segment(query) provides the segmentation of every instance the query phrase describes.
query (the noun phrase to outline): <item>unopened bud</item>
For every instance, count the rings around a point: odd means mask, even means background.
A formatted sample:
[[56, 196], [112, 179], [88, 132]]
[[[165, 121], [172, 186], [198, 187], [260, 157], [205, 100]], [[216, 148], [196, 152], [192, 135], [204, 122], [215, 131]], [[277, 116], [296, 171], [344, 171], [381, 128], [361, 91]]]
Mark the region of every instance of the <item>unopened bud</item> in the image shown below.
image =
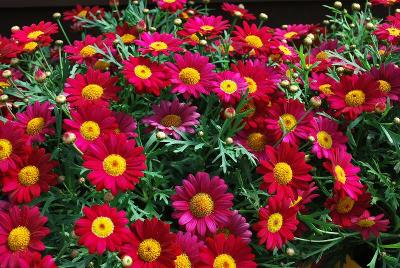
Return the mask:
[[20, 27], [18, 26], [12, 26], [11, 28], [11, 32], [14, 33], [20, 30]]
[[59, 183], [63, 183], [65, 180], [65, 176], [60, 175], [59, 177], [58, 175], [57, 182]]
[[381, 114], [386, 111], [386, 103], [382, 102], [379, 102], [375, 104], [375, 112], [379, 114]]
[[148, 8], [144, 8], [143, 11], [144, 15], [145, 14], [149, 13], [150, 10]]
[[294, 249], [289, 247], [290, 248], [287, 248], [286, 252], [288, 256], [294, 256], [295, 254], [295, 250]]
[[311, 103], [314, 108], [319, 108], [321, 106], [322, 102], [321, 98], [318, 96], [313, 96], [310, 100]]
[[3, 103], [8, 101], [9, 100], [9, 96], [5, 94], [4, 94], [0, 96], [0, 102]]
[[231, 118], [235, 116], [236, 114], [236, 112], [234, 108], [233, 107], [229, 107], [224, 110], [224, 114], [225, 118]]
[[305, 162], [309, 162], [311, 160], [311, 156], [308, 154], [306, 154], [305, 157]]
[[198, 134], [201, 138], [202, 137], [204, 136], [204, 131], [199, 131]]
[[323, 20], [323, 22], [322, 22], [324, 26], [328, 26], [330, 24], [329, 20]]
[[41, 83], [45, 81], [47, 77], [46, 73], [44, 72], [40, 69], [38, 69], [35, 73], [34, 77], [37, 82]]
[[10, 64], [13, 65], [17, 65], [19, 63], [19, 59], [17, 58], [13, 58], [10, 60]]
[[308, 139], [310, 142], [314, 142], [315, 140], [314, 136], [308, 136]]
[[112, 193], [108, 192], [106, 193], [105, 193], [104, 197], [104, 201], [108, 203], [114, 200], [114, 197]]
[[61, 94], [57, 96], [56, 96], [55, 100], [57, 104], [61, 104], [60, 105], [65, 103], [66, 101], [66, 96]]
[[53, 13], [52, 17], [54, 18], [52, 19], [59, 20], [61, 18], [62, 14], [58, 12], [54, 13]]
[[77, 257], [79, 255], [79, 251], [75, 249], [74, 248], [71, 252], [71, 256], [73, 259]]
[[299, 89], [300, 88], [296, 85], [290, 85], [289, 87], [289, 91], [292, 92], [297, 92]]
[[207, 45], [207, 41], [203, 39], [204, 40], [200, 40], [199, 44], [203, 46], [206, 46]]
[[55, 43], [55, 45], [60, 47], [63, 46], [64, 43], [63, 40], [56, 40]]
[[366, 28], [369, 30], [374, 30], [375, 29], [375, 25], [373, 23], [369, 22], [366, 24]]
[[338, 1], [335, 1], [334, 3], [334, 7], [337, 9], [341, 9], [343, 5], [342, 6], [342, 2]]
[[340, 74], [344, 73], [345, 69], [343, 67], [339, 67], [335, 70]]
[[161, 131], [160, 131], [156, 133], [156, 137], [161, 140], [166, 138], [167, 137], [166, 133], [165, 133]]
[[78, 181], [79, 181], [80, 184], [83, 184], [84, 183], [86, 179], [84, 177], [80, 177]]
[[395, 124], [400, 125], [400, 118], [399, 117], [395, 117], [393, 121]]
[[227, 137], [229, 138], [226, 138], [225, 142], [227, 143], [225, 144], [233, 144], [234, 141], [233, 140], [231, 137]]
[[307, 37], [303, 40], [304, 45], [309, 46], [311, 46], [313, 44], [313, 40], [311, 38]]
[[155, 32], [158, 30], [154, 27], [149, 27], [149, 31], [151, 32]]
[[239, 11], [234, 11], [234, 16], [239, 18], [243, 17], [243, 13]]
[[2, 77], [7, 79], [12, 77], [12, 73], [11, 70], [4, 70], [2, 74]]
[[259, 19], [263, 21], [267, 21], [268, 19], [268, 15], [264, 13], [260, 13], [259, 15]]
[[280, 82], [280, 84], [282, 87], [286, 87], [285, 88], [290, 86], [290, 82], [288, 80], [284, 80]]
[[351, 7], [353, 11], [357, 11], [356, 12], [361, 10], [361, 7], [359, 3], [353, 3]]
[[125, 255], [124, 257], [123, 255], [122, 262], [123, 267], [130, 267], [133, 263], [133, 261], [131, 257], [127, 255]]
[[174, 24], [178, 26], [182, 24], [182, 20], [180, 18], [176, 18], [174, 21]]
[[70, 132], [65, 132], [63, 135], [62, 139], [64, 144], [73, 144], [76, 140], [76, 135], [74, 133]]

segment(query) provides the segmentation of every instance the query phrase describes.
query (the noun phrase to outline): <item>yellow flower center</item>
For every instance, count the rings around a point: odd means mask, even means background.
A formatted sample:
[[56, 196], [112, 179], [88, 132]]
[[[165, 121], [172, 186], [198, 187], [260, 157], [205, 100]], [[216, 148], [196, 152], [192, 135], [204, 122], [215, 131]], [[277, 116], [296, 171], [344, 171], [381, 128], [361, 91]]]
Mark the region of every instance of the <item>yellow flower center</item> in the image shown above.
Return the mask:
[[267, 224], [267, 229], [268, 227], [269, 232], [274, 233], [278, 232], [281, 228], [283, 224], [283, 218], [282, 214], [278, 213], [274, 213], [269, 216]]
[[97, 217], [92, 223], [91, 230], [93, 234], [100, 238], [104, 238], [108, 237], [113, 233], [114, 229], [114, 225], [111, 219], [110, 218], [101, 216], [102, 217]]
[[210, 31], [214, 30], [214, 27], [210, 25], [204, 25], [200, 27], [203, 31]]
[[166, 50], [168, 47], [168, 46], [165, 42], [159, 41], [155, 41], [157, 42], [154, 42], [150, 44], [150, 48], [151, 48], [156, 51]]
[[85, 58], [88, 57], [94, 56], [96, 53], [96, 49], [92, 46], [90, 45], [88, 45], [84, 47], [79, 51], [81, 52], [79, 52], [81, 56]]
[[139, 245], [138, 250], [138, 254], [141, 259], [146, 262], [152, 262], [159, 258], [161, 254], [162, 249], [160, 244], [157, 240], [153, 239], [149, 238], [151, 239], [146, 239], [142, 241]]
[[365, 94], [363, 91], [359, 90], [353, 90], [349, 92], [348, 92], [345, 97], [345, 101], [348, 106], [355, 107], [359, 106], [365, 103]]
[[200, 41], [200, 39], [197, 35], [197, 33], [196, 35], [195, 33], [191, 35], [190, 38], [191, 40], [197, 43], [201, 42]]
[[249, 35], [247, 36], [246, 36], [245, 40], [248, 45], [254, 48], [258, 48], [257, 49], [262, 47], [263, 46], [263, 42], [262, 42], [261, 38], [255, 35]]
[[27, 227], [23, 226], [19, 226], [13, 229], [12, 229], [8, 236], [8, 246], [12, 252], [25, 250], [28, 248], [30, 242], [30, 238], [31, 234]]
[[97, 60], [94, 66], [96, 70], [106, 70], [106, 67], [107, 69], [110, 65], [110, 63], [104, 60]]
[[244, 77], [244, 78], [246, 81], [248, 85], [248, 89], [250, 94], [256, 92], [257, 90], [257, 84], [252, 78], [248, 77]]
[[237, 91], [237, 83], [232, 80], [225, 80], [220, 83], [220, 89], [226, 93], [229, 94], [231, 94]]
[[13, 147], [10, 141], [6, 139], [0, 139], [0, 160], [3, 160], [8, 158], [12, 154], [13, 148]]
[[27, 51], [29, 52], [33, 51], [38, 47], [38, 43], [36, 42], [29, 42], [25, 44], [23, 49], [25, 50], [23, 51]]
[[388, 81], [383, 80], [379, 80], [378, 82], [380, 91], [384, 93], [387, 93], [391, 91], [391, 87], [390, 83], [386, 82]]
[[333, 93], [331, 89], [332, 86], [329, 84], [323, 84], [319, 86], [319, 90], [325, 94], [328, 95], [334, 94]]
[[295, 117], [291, 114], [283, 114], [279, 119], [279, 124], [282, 130], [286, 130], [284, 131], [289, 132], [293, 130], [294, 130], [297, 124], [297, 121]]
[[161, 121], [161, 124], [166, 127], [178, 127], [182, 124], [182, 120], [180, 116], [175, 114], [171, 114], [164, 116]]
[[319, 145], [325, 149], [330, 149], [332, 147], [332, 143], [333, 143], [331, 135], [325, 131], [319, 131], [317, 134], [317, 140]]
[[187, 67], [183, 69], [182, 69], [179, 74], [179, 79], [184, 83], [188, 85], [193, 85], [198, 84], [201, 78], [199, 71], [196, 70], [196, 69], [188, 67]]
[[395, 27], [390, 27], [386, 29], [388, 31], [389, 35], [396, 37], [399, 37], [400, 35], [400, 29]]
[[337, 212], [341, 214], [345, 214], [349, 212], [353, 209], [355, 202], [354, 200], [349, 197], [346, 196], [346, 197], [340, 199], [338, 202], [336, 209]]
[[142, 79], [147, 79], [152, 76], [152, 72], [150, 68], [145, 65], [138, 65], [134, 68], [134, 72], [136, 76]]
[[214, 202], [209, 194], [205, 193], [198, 193], [190, 199], [190, 210], [193, 215], [199, 218], [202, 218], [211, 215], [214, 209]]
[[0, 81], [0, 88], [5, 89], [3, 88], [7, 88], [11, 86], [8, 82]]
[[266, 136], [258, 132], [254, 133], [251, 133], [247, 138], [247, 143], [249, 147], [253, 150], [257, 152], [262, 151], [265, 149], [265, 145], [267, 144], [267, 140]]
[[327, 52], [325, 51], [320, 51], [318, 54], [317, 52], [316, 59], [321, 61], [324, 60], [328, 59], [329, 56]]
[[302, 201], [303, 197], [299, 195], [296, 200], [292, 201], [291, 202], [290, 207], [293, 207], [300, 203]]
[[80, 127], [80, 132], [84, 139], [87, 140], [92, 141], [96, 139], [100, 136], [101, 132], [101, 130], [98, 124], [99, 123], [97, 123], [93, 121], [85, 121]]
[[336, 180], [343, 184], [345, 184], [346, 180], [346, 174], [344, 170], [341, 166], [337, 165], [335, 167], [335, 174]]
[[45, 121], [43, 117], [38, 117], [31, 119], [28, 123], [26, 129], [27, 134], [30, 135], [34, 135], [39, 134], [42, 130], [44, 126], [45, 122]]
[[163, 2], [168, 3], [174, 3], [177, 1], [175, 0], [163, 0]]
[[286, 185], [291, 181], [293, 177], [293, 173], [291, 167], [287, 163], [283, 162], [279, 162], [274, 166], [273, 173], [274, 177], [278, 184], [279, 183], [281, 185]]
[[114, 177], [122, 175], [126, 170], [126, 166], [127, 166], [125, 158], [117, 154], [112, 154], [108, 156], [103, 160], [103, 168], [105, 172], [109, 175]]
[[297, 34], [297, 32], [291, 31], [292, 32], [288, 32], [284, 34], [284, 36], [286, 39], [290, 39], [296, 36]]
[[42, 35], [44, 34], [44, 32], [39, 30], [40, 31], [34, 31], [29, 33], [28, 36], [29, 39], [36, 39]]
[[95, 84], [89, 84], [82, 89], [82, 94], [81, 92], [82, 97], [83, 97], [88, 100], [96, 100], [102, 97], [102, 96], [104, 92], [104, 88], [99, 85]]
[[125, 34], [121, 36], [121, 40], [122, 40], [124, 44], [128, 44], [133, 42], [136, 38], [137, 37], [131, 34]]
[[213, 264], [213, 268], [236, 268], [236, 263], [233, 257], [227, 254], [219, 254], [215, 259]]
[[192, 265], [189, 258], [187, 254], [183, 253], [176, 257], [175, 262], [175, 268], [191, 268], [192, 266]]
[[83, 10], [81, 11], [76, 15], [81, 18], [85, 18], [86, 17], [88, 12], [86, 11], [88, 10]]
[[20, 183], [21, 184], [25, 186], [30, 186], [36, 184], [39, 180], [40, 174], [39, 169], [35, 166], [30, 165], [23, 168], [22, 168], [18, 174], [18, 180]]
[[281, 52], [285, 55], [289, 56], [293, 54], [292, 53], [289, 48], [288, 48], [285, 46], [281, 45], [278, 47]]
[[375, 226], [375, 221], [367, 219], [361, 219], [363, 220], [359, 220], [357, 223], [357, 225], [363, 228], [369, 228], [373, 226], [374, 224]]

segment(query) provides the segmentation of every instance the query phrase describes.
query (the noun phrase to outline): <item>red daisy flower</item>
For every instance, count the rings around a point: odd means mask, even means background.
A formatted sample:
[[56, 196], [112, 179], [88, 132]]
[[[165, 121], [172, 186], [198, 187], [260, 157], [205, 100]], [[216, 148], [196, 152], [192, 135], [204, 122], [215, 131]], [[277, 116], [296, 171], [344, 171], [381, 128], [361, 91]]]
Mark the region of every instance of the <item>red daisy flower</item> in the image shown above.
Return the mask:
[[72, 110], [71, 113], [72, 120], [70, 119], [64, 119], [64, 127], [65, 131], [73, 133], [76, 135], [76, 140], [75, 145], [84, 153], [92, 143], [93, 144], [96, 140], [102, 136], [107, 133], [114, 133], [118, 126], [116, 122], [115, 118], [112, 113], [109, 109], [101, 106], [87, 104], [82, 106], [77, 107], [76, 111]]
[[111, 207], [107, 204], [101, 205], [94, 205], [91, 207], [85, 207], [82, 209], [84, 216], [77, 220], [74, 227], [74, 232], [79, 238], [78, 243], [88, 248], [90, 254], [96, 253], [100, 255], [104, 253], [105, 250], [113, 251], [118, 251], [129, 233], [129, 229], [127, 228], [128, 220], [125, 211], [119, 211], [115, 208]]
[[212, 39], [216, 37], [229, 27], [229, 23], [226, 19], [225, 21], [222, 16], [196, 16], [189, 18], [183, 27], [186, 32], [191, 35], [194, 34], [202, 36], [206, 36], [208, 39]]
[[399, 3], [399, 0], [369, 0], [369, 2], [373, 5], [378, 5], [391, 6], [397, 3]]
[[258, 266], [254, 261], [255, 256], [251, 253], [251, 249], [249, 245], [240, 238], [237, 238], [232, 235], [227, 237], [223, 234], [219, 234], [212, 238], [207, 238], [206, 243], [207, 247], [202, 248], [200, 257], [201, 261], [198, 267], [201, 268], [207, 268], [211, 267], [218, 268], [234, 268], [238, 267], [243, 268], [254, 268]]
[[129, 26], [125, 21], [123, 25], [117, 25], [115, 32], [108, 33], [105, 35], [113, 41], [117, 40], [117, 36], [119, 36], [122, 41], [125, 45], [129, 45], [134, 43], [135, 40], [139, 37], [139, 33], [137, 27], [135, 26]]
[[28, 137], [24, 133], [22, 129], [15, 127], [15, 123], [11, 121], [4, 122], [0, 121], [0, 171], [5, 172], [9, 169], [16, 169], [16, 164], [24, 154], [25, 148], [24, 146]]
[[33, 105], [29, 105], [24, 112], [16, 114], [17, 120], [15, 125], [23, 129], [28, 137], [27, 143], [41, 142], [45, 142], [45, 135], [55, 135], [55, 130], [53, 126], [56, 120], [52, 114], [53, 106], [47, 101], [41, 104], [36, 101]]
[[272, 250], [275, 248], [281, 248], [286, 242], [294, 239], [293, 231], [295, 232], [299, 223], [296, 216], [298, 209], [295, 207], [290, 207], [290, 200], [286, 198], [280, 198], [277, 196], [269, 198], [267, 206], [260, 209], [259, 212], [259, 221], [253, 225], [254, 230], [256, 230], [260, 245], [265, 243], [267, 249]]
[[313, 118], [312, 114], [305, 111], [304, 104], [297, 100], [290, 99], [284, 101], [273, 104], [271, 108], [268, 111], [266, 120], [267, 129], [270, 129], [274, 136], [281, 138], [283, 142], [286, 142], [292, 144], [298, 144], [300, 139], [306, 139], [309, 135], [311, 129], [310, 125]]
[[379, 24], [374, 32], [375, 35], [377, 36], [379, 40], [385, 40], [395, 45], [400, 41], [400, 24], [398, 23], [392, 24], [386, 23], [382, 23], [384, 24]]
[[389, 229], [389, 225], [390, 223], [388, 219], [382, 219], [384, 218], [384, 214], [380, 214], [376, 216], [371, 216], [370, 211], [366, 210], [358, 217], [352, 218], [351, 222], [352, 221], [353, 225], [350, 227], [360, 232], [364, 240], [368, 240], [370, 237], [371, 233], [376, 237], [380, 237], [380, 232], [384, 232], [388, 230]]
[[301, 24], [294, 24], [292, 25], [288, 25], [287, 28], [283, 29], [275, 29], [274, 34], [275, 38], [282, 40], [292, 41], [297, 40], [303, 38], [305, 34], [309, 31], [309, 26]]
[[204, 243], [200, 240], [194, 235], [189, 232], [184, 233], [179, 230], [176, 237], [176, 242], [178, 246], [179, 246], [181, 250], [181, 254], [176, 257], [175, 262], [175, 268], [193, 267], [197, 267], [199, 263], [200, 259], [200, 249], [204, 247]]
[[296, 189], [297, 193], [296, 192], [297, 198], [296, 200], [291, 202], [291, 207], [295, 206], [298, 207], [299, 212], [304, 213], [306, 213], [308, 210], [305, 205], [311, 203], [313, 199], [317, 198], [320, 195], [313, 192], [319, 188], [315, 186], [315, 182], [313, 182], [309, 184], [307, 189]]
[[55, 262], [52, 256], [48, 255], [47, 255], [42, 258], [42, 256], [40, 253], [36, 252], [34, 252], [30, 259], [29, 265], [28, 267], [31, 268], [56, 268], [58, 267]]
[[329, 95], [327, 99], [331, 108], [336, 110], [336, 116], [344, 115], [349, 120], [353, 120], [359, 116], [363, 112], [373, 112], [376, 104], [380, 102], [385, 103], [385, 99], [379, 89], [378, 91], [379, 85], [370, 74], [365, 74], [360, 76], [355, 75], [349, 76], [342, 76], [339, 83], [333, 84], [333, 95]]
[[230, 4], [226, 2], [224, 2], [221, 7], [223, 11], [229, 12], [231, 16], [238, 17], [242, 18], [242, 19], [247, 21], [251, 21], [256, 19], [256, 17], [246, 9], [245, 8], [238, 5], [232, 4]]
[[75, 22], [77, 21], [77, 17], [80, 18], [87, 18], [87, 16], [90, 10], [90, 7], [83, 7], [80, 5], [76, 5], [75, 9], [69, 10], [64, 12], [63, 20], [66, 21], [71, 21]]
[[142, 268], [166, 268], [175, 267], [174, 261], [179, 254], [179, 248], [176, 243], [176, 235], [170, 232], [170, 225], [161, 221], [156, 218], [148, 219], [143, 221], [139, 220], [135, 221], [130, 227], [131, 232], [127, 238], [127, 242], [121, 247], [120, 254], [122, 256], [130, 256], [133, 261], [133, 265], [127, 267]]
[[338, 42], [337, 40], [328, 40], [323, 42], [319, 45], [319, 46], [312, 49], [311, 52], [309, 59], [309, 64], [313, 64], [319, 61], [318, 65], [313, 69], [316, 71], [325, 71], [334, 63], [339, 61], [338, 59], [332, 58], [329, 57], [328, 51], [335, 51], [339, 53], [343, 53], [345, 49], [344, 45], [339, 47]]
[[217, 176], [210, 178], [209, 174], [204, 172], [198, 172], [194, 177], [191, 173], [187, 179], [183, 180], [183, 186], [175, 186], [176, 194], [171, 197], [173, 206], [175, 210], [172, 215], [172, 218], [179, 219], [179, 225], [185, 225], [187, 231], [191, 232], [195, 232], [202, 237], [209, 231], [211, 233], [216, 233], [218, 225], [226, 224], [228, 221], [231, 213], [230, 209], [232, 206], [233, 195], [226, 192], [228, 188], [223, 179], [222, 179]]
[[5, 37], [0, 36], [0, 63], [9, 64], [10, 64], [10, 60], [13, 58], [16, 58], [21, 51], [21, 49], [20, 49], [15, 41], [16, 40], [12, 40]]
[[213, 90], [223, 103], [228, 103], [233, 105], [240, 101], [241, 98], [246, 92], [248, 85], [245, 79], [241, 77], [240, 73], [229, 71], [230, 70], [219, 73], [217, 73], [216, 78], [212, 85], [213, 86]]
[[253, 50], [257, 54], [264, 53], [267, 47], [268, 40], [273, 36], [267, 31], [270, 30], [266, 27], [261, 27], [260, 29], [254, 24], [249, 25], [245, 20], [243, 23], [243, 27], [235, 26], [235, 31], [233, 31], [233, 39], [232, 37], [233, 44], [232, 44], [236, 51], [241, 54], [245, 54]]
[[310, 87], [311, 89], [319, 92], [319, 96], [323, 97], [321, 98], [325, 98], [329, 95], [335, 94], [332, 90], [333, 85], [337, 83], [334, 79], [327, 75], [323, 73], [319, 74], [315, 73], [313, 73], [311, 78], [310, 79]]
[[41, 192], [49, 192], [49, 186], [58, 184], [56, 180], [57, 176], [52, 170], [58, 165], [58, 161], [51, 161], [51, 155], [45, 153], [45, 149], [41, 148], [35, 148], [30, 150], [27, 156], [17, 163], [17, 167], [14, 169], [9, 169], [5, 174], [2, 180], [2, 191], [8, 195], [10, 200], [15, 203], [28, 203], [40, 196]]
[[64, 91], [67, 96], [67, 99], [71, 106], [74, 107], [81, 106], [87, 103], [105, 106], [109, 107], [109, 100], [118, 100], [117, 93], [122, 89], [115, 84], [118, 82], [118, 77], [111, 77], [110, 72], [103, 72], [89, 68], [86, 74], [78, 74], [73, 78], [68, 78], [66, 82]]
[[137, 128], [137, 124], [134, 118], [129, 115], [122, 112], [113, 112], [113, 114], [116, 120], [118, 126], [115, 132], [119, 134], [121, 133], [125, 135], [129, 138], [134, 138], [138, 136], [135, 132]]
[[182, 93], [185, 98], [192, 96], [199, 99], [200, 94], [209, 94], [209, 88], [212, 84], [215, 78], [215, 73], [213, 72], [215, 67], [213, 64], [209, 63], [209, 57], [202, 56], [198, 53], [194, 53], [186, 52], [183, 56], [178, 54], [174, 55], [174, 59], [176, 63], [175, 65], [171, 63], [165, 63], [170, 70], [171, 79], [172, 87], [172, 93]]
[[43, 46], [49, 46], [52, 41], [51, 35], [58, 32], [58, 27], [55, 23], [41, 21], [39, 24], [33, 24], [30, 26], [25, 26], [20, 30], [13, 32], [12, 37], [16, 40], [23, 45], [34, 42]]
[[135, 186], [139, 181], [139, 178], [144, 176], [143, 172], [146, 168], [145, 160], [146, 158], [143, 152], [143, 147], [136, 147], [136, 142], [133, 140], [127, 140], [126, 135], [114, 135], [106, 134], [91, 144], [91, 145], [83, 156], [83, 166], [86, 168], [91, 170], [87, 177], [90, 182], [95, 185], [97, 190], [108, 189], [115, 195], [120, 191], [124, 192], [128, 190], [133, 190]]
[[305, 153], [298, 151], [298, 146], [291, 146], [286, 143], [281, 143], [276, 149], [271, 146], [266, 146], [266, 152], [268, 159], [260, 161], [260, 165], [257, 169], [258, 173], [263, 174], [264, 181], [260, 189], [267, 189], [269, 194], [277, 193], [279, 195], [294, 200], [297, 198], [296, 193], [296, 189], [308, 189], [308, 182], [312, 180], [312, 176], [307, 173], [313, 168], [305, 162]]
[[351, 220], [352, 218], [360, 216], [364, 210], [370, 207], [371, 198], [371, 194], [365, 191], [358, 196], [358, 200], [356, 201], [347, 196], [344, 197], [337, 193], [334, 193], [333, 197], [326, 200], [324, 206], [330, 210], [329, 214], [334, 224], [344, 227], [350, 227], [352, 224]]
[[314, 129], [310, 132], [310, 136], [314, 138], [315, 141], [311, 150], [319, 159], [324, 158], [328, 158], [332, 155], [333, 149], [341, 147], [346, 149], [347, 137], [343, 133], [338, 130], [338, 124], [335, 122], [325, 117], [319, 116], [312, 119], [311, 124]]
[[134, 85], [135, 90], [138, 94], [149, 93], [159, 96], [162, 89], [168, 86], [169, 83], [167, 74], [165, 68], [161, 65], [151, 62], [149, 59], [140, 57], [139, 58], [129, 57], [128, 60], [123, 61], [123, 70], [122, 72], [130, 84]]
[[0, 257], [1, 263], [3, 268], [29, 267], [30, 260], [34, 252], [44, 251], [45, 246], [41, 240], [51, 232], [48, 228], [44, 226], [47, 221], [47, 217], [41, 216], [38, 207], [30, 207], [26, 206], [20, 207], [16, 206], [12, 206], [6, 211], [0, 211]]
[[237, 72], [246, 80], [247, 84], [247, 88], [250, 97], [252, 97], [256, 100], [265, 100], [267, 95], [274, 92], [276, 88], [275, 83], [269, 79], [269, 71], [266, 67], [265, 63], [258, 60], [249, 60], [245, 62], [239, 61], [236, 65], [232, 64], [231, 67], [232, 71]]
[[171, 34], [165, 33], [161, 33], [156, 32], [152, 34], [146, 32], [141, 35], [141, 40], [135, 40], [135, 44], [142, 48], [138, 48], [138, 51], [145, 55], [150, 54], [153, 56], [158, 56], [159, 54], [163, 54], [169, 56], [171, 52], [179, 52], [183, 50], [180, 46], [182, 45], [182, 41], [176, 38]]
[[183, 9], [187, 1], [188, 0], [153, 0], [153, 2], [156, 2], [158, 7], [162, 10], [168, 11], [172, 13], [173, 13], [179, 10]]
[[236, 237], [240, 238], [247, 243], [250, 243], [251, 239], [252, 233], [249, 229], [250, 225], [247, 222], [245, 217], [244, 217], [235, 210], [236, 211], [232, 211], [232, 213], [229, 218], [228, 223], [221, 225], [218, 230], [217, 233], [222, 233], [226, 235], [226, 236], [233, 235]]
[[383, 65], [378, 69], [374, 67], [372, 68], [370, 73], [373, 77], [378, 83], [378, 87], [381, 92], [386, 96], [388, 96], [392, 100], [397, 102], [400, 98], [400, 68], [396, 67], [393, 63], [388, 63], [390, 64]]
[[352, 156], [346, 152], [345, 148], [335, 148], [332, 153], [329, 159], [322, 164], [335, 178], [334, 187], [335, 190], [341, 193], [342, 198], [347, 194], [351, 199], [357, 200], [357, 198], [362, 192], [363, 185], [361, 184], [360, 179], [357, 175], [360, 171], [360, 168], [351, 164]]
[[290, 46], [285, 43], [282, 42], [277, 40], [274, 40], [268, 43], [268, 49], [271, 55], [270, 56], [271, 59], [277, 62], [286, 61], [294, 62], [298, 62], [299, 58], [298, 55], [294, 49]]

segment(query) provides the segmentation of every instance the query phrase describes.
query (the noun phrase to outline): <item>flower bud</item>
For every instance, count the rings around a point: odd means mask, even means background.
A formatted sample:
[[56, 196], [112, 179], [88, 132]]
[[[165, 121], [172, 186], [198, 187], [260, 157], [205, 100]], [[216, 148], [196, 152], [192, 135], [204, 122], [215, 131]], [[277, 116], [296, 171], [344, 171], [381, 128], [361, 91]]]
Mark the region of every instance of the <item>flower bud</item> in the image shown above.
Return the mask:
[[11, 28], [11, 32], [14, 33], [20, 30], [20, 27], [18, 26], [12, 26]]
[[330, 24], [329, 20], [323, 20], [323, 22], [322, 22], [324, 26], [328, 26]]
[[65, 176], [60, 175], [59, 177], [58, 175], [57, 182], [59, 183], [63, 183], [65, 180]]
[[209, 4], [210, 2], [210, 0], [203, 0], [203, 2], [202, 0], [203, 4]]
[[54, 18], [52, 19], [59, 20], [61, 18], [62, 14], [58, 12], [54, 13], [53, 13], [52, 17]]
[[108, 192], [106, 194], [105, 192], [104, 198], [103, 198], [105, 202], [109, 203], [110, 202], [114, 200], [114, 197], [112, 193]]
[[375, 104], [375, 112], [379, 114], [381, 114], [385, 112], [386, 110], [386, 103], [382, 102], [379, 102]]
[[315, 35], [313, 33], [309, 33], [306, 37], [308, 37], [313, 40], [315, 39]]
[[369, 22], [366, 24], [366, 28], [369, 30], [374, 30], [375, 29], [375, 25], [373, 23]]
[[149, 31], [151, 32], [155, 32], [158, 30], [154, 27], [149, 27]]
[[150, 10], [148, 8], [144, 8], [143, 11], [144, 14], [148, 14]]
[[73, 259], [77, 257], [79, 255], [79, 251], [75, 249], [74, 248], [71, 252], [71, 256]]
[[308, 154], [306, 154], [304, 160], [305, 158], [305, 162], [309, 162], [311, 160], [311, 156]]
[[280, 27], [283, 29], [287, 29], [288, 27], [289, 26], [285, 24]]
[[357, 26], [353, 23], [352, 22], [349, 26], [352, 28], [355, 28]]
[[83, 184], [84, 183], [86, 179], [84, 177], [80, 177], [78, 181], [79, 181], [80, 184]]
[[66, 101], [66, 96], [62, 94], [61, 94], [57, 96], [56, 96], [55, 100], [57, 104], [60, 104], [61, 105], [65, 103]]
[[396, 14], [399, 14], [400, 13], [400, 9], [398, 8], [396, 8], [395, 11]]
[[234, 16], [239, 18], [243, 17], [243, 13], [239, 11], [234, 11]]
[[166, 138], [167, 137], [166, 133], [165, 133], [161, 131], [160, 131], [156, 133], [156, 137], [161, 140]]
[[9, 100], [9, 96], [5, 94], [4, 94], [0, 96], [0, 102], [3, 103], [8, 101]]
[[342, 7], [342, 2], [338, 1], [335, 1], [334, 3], [334, 7], [337, 9], [341, 9]]
[[303, 41], [304, 45], [309, 46], [311, 46], [313, 44], [313, 40], [309, 37], [305, 37]]
[[224, 110], [224, 114], [225, 118], [231, 118], [235, 116], [236, 114], [236, 112], [234, 108], [233, 107], [229, 107]]
[[174, 21], [174, 24], [178, 26], [182, 24], [182, 20], [180, 18], [176, 18]]
[[280, 83], [281, 86], [286, 88], [287, 87], [291, 86], [290, 85], [290, 82], [287, 80], [282, 80]]
[[315, 140], [314, 136], [308, 136], [308, 140], [311, 142], [315, 142]]
[[353, 3], [351, 7], [353, 11], [357, 12], [361, 10], [361, 7], [359, 3]]
[[63, 46], [64, 43], [63, 40], [56, 40], [55, 43], [55, 45], [59, 47]]
[[202, 137], [204, 136], [204, 131], [199, 131], [198, 134], [201, 138]]
[[239, 3], [241, 4], [238, 4], [238, 7], [242, 9], [245, 9], [245, 7], [243, 3]]
[[234, 141], [233, 140], [231, 137], [227, 137], [229, 138], [226, 138], [225, 142], [227, 142], [225, 143], [231, 145], [229, 144], [233, 144]]
[[138, 5], [139, 3], [139, 1], [135, 0], [132, 2], [134, 5]]
[[268, 15], [264, 13], [260, 13], [259, 15], [259, 19], [263, 21], [267, 21], [268, 19]]
[[47, 76], [45, 72], [44, 72], [40, 69], [38, 69], [35, 73], [34, 77], [36, 82], [41, 83], [42, 83], [46, 80]]
[[395, 117], [393, 121], [395, 124], [400, 125], [400, 118], [399, 117]]
[[145, 20], [141, 20], [141, 22], [140, 20], [136, 26], [136, 28], [139, 32], [143, 32], [146, 31], [147, 27]]
[[335, 70], [340, 74], [344, 73], [345, 69], [344, 68], [340, 66], [341, 67], [339, 67]]
[[4, 70], [2, 74], [2, 77], [7, 79], [12, 77], [12, 73], [11, 70]]
[[315, 96], [311, 97], [310, 101], [313, 107], [315, 108], [319, 108], [321, 106], [322, 102], [321, 98], [318, 96]]
[[206, 46], [207, 45], [207, 41], [203, 39], [204, 40], [200, 40], [199, 44], [202, 46]]
[[76, 135], [74, 133], [70, 132], [65, 132], [63, 135], [62, 139], [64, 144], [73, 144], [76, 140]]
[[133, 261], [131, 257], [127, 255], [125, 255], [124, 257], [123, 255], [122, 262], [123, 267], [130, 267], [133, 263]]
[[299, 89], [300, 88], [296, 85], [290, 85], [289, 87], [289, 91], [292, 92], [297, 92]]
[[294, 249], [289, 247], [290, 248], [287, 248], [286, 252], [288, 256], [294, 256], [295, 254], [295, 250]]

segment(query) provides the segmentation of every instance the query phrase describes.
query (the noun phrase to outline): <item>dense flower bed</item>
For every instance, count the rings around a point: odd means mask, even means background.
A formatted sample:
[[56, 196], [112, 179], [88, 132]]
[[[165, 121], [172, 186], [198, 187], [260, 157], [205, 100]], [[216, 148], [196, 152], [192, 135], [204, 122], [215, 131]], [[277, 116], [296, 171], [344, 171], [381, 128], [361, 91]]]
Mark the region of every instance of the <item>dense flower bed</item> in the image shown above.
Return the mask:
[[[396, 267], [399, 260], [399, 211], [400, 191], [398, 181], [400, 166], [400, 71], [399, 64], [400, 15], [396, 13], [382, 20], [373, 17], [371, 10], [376, 3], [392, 7], [396, 0], [374, 0], [364, 6], [355, 3], [349, 12], [336, 1], [322, 25], [286, 25], [279, 28], [269, 28], [266, 14], [259, 14], [259, 20], [241, 5], [223, 3], [221, 11], [212, 11], [211, 15], [207, 3], [200, 5], [182, 0], [133, 1], [123, 8], [113, 0], [109, 9], [77, 6], [74, 10], [53, 14], [54, 21], [13, 28], [10, 38], [0, 37], [1, 87], [0, 158], [0, 266], [4, 268], [27, 267], [84, 267], [207, 268], [291, 267], [310, 264], [322, 267], [332, 267], [347, 256], [361, 254], [370, 267]], [[78, 40], [69, 40], [64, 27], [68, 24], [83, 37]]]

